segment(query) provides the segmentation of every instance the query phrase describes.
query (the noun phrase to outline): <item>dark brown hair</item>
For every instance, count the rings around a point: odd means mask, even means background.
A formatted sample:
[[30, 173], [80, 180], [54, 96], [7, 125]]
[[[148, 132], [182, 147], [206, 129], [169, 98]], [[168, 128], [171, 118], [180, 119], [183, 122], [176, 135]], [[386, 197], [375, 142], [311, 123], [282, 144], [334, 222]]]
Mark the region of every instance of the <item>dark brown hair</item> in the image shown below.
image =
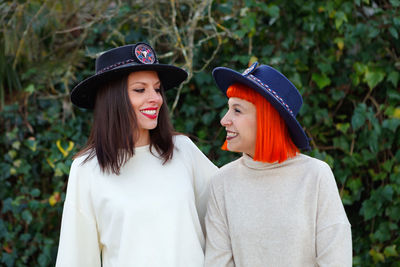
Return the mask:
[[[137, 120], [127, 92], [127, 83], [128, 75], [124, 75], [121, 79], [109, 82], [103, 86], [97, 91], [91, 132], [85, 147], [74, 156], [75, 158], [88, 153], [84, 163], [96, 156], [102, 172], [110, 172], [119, 175], [121, 167], [135, 154], [135, 140], [137, 140]], [[168, 108], [163, 88], [161, 94], [163, 99], [163, 103], [160, 109], [158, 119], [158, 123], [155, 129], [150, 130], [150, 152], [153, 146], [165, 163], [172, 158], [174, 146], [172, 138], [174, 134], [173, 128], [170, 121]]]

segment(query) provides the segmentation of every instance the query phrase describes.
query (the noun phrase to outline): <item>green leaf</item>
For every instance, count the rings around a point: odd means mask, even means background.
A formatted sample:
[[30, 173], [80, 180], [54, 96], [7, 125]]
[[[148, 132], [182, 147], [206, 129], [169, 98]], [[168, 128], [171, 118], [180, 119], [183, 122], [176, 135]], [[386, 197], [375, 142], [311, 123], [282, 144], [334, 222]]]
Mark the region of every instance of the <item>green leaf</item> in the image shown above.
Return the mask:
[[390, 185], [386, 185], [382, 190], [382, 195], [386, 200], [390, 202], [391, 200], [392, 202], [394, 192], [392, 186]]
[[336, 147], [340, 148], [344, 151], [349, 151], [350, 147], [349, 141], [347, 140], [346, 140], [345, 136], [341, 136], [343, 135], [336, 137], [333, 138], [333, 143], [334, 147]]
[[363, 201], [362, 206], [360, 212], [363, 216], [365, 220], [369, 220], [377, 215], [378, 211], [377, 212], [377, 207], [373, 204], [375, 204], [373, 200], [370, 199]]
[[274, 18], [275, 18], [279, 17], [280, 13], [280, 9], [279, 6], [275, 5], [272, 5], [268, 7], [268, 15]]
[[366, 120], [366, 108], [365, 104], [359, 104], [361, 105], [357, 106], [352, 117], [351, 122], [352, 127], [354, 131], [358, 130], [361, 126], [363, 126]]
[[330, 85], [331, 81], [325, 74], [320, 75], [322, 74], [313, 73], [312, 76], [312, 80], [316, 83], [320, 90], [327, 86]]
[[21, 215], [23, 220], [28, 224], [30, 224], [31, 223], [33, 218], [31, 212], [29, 210], [25, 210], [21, 213], [23, 214]]
[[368, 35], [368, 37], [372, 39], [378, 37], [378, 36], [381, 32], [379, 28], [374, 27], [370, 27], [372, 28], [369, 28]]
[[387, 222], [383, 222], [379, 224], [376, 231], [374, 232], [373, 237], [374, 238], [378, 240], [380, 242], [384, 242], [388, 240], [390, 240], [391, 235], [390, 231], [390, 224]]
[[358, 75], [361, 75], [365, 73], [368, 69], [368, 67], [364, 64], [359, 62], [355, 62], [353, 65], [353, 67]]
[[372, 71], [369, 68], [365, 74], [365, 80], [371, 90], [377, 86], [384, 78], [385, 77], [385, 73], [383, 71], [379, 70]]
[[393, 26], [389, 28], [389, 31], [392, 36], [396, 39], [400, 38], [399, 37], [398, 33], [395, 27], [394, 28]]
[[[393, 23], [396, 27], [400, 27], [400, 17], [394, 17], [393, 19]], [[395, 0], [399, 2], [399, 6], [400, 5], [400, 1], [399, 0]]]
[[389, 246], [385, 247], [384, 251], [384, 255], [387, 257], [397, 257], [399, 255], [396, 249], [396, 245], [391, 245], [393, 246]]
[[24, 91], [29, 93], [32, 94], [35, 90], [35, 86], [33, 84], [29, 84], [25, 89]]
[[400, 1], [398, 0], [389, 0], [389, 1], [393, 7], [399, 7], [400, 5]]
[[336, 29], [339, 29], [343, 23], [343, 22], [347, 22], [348, 21], [347, 17], [345, 13], [341, 11], [335, 13], [335, 25]]
[[390, 72], [387, 78], [387, 80], [391, 82], [395, 88], [396, 86], [397, 88], [397, 85], [399, 81], [400, 77], [400, 73], [395, 71], [391, 71], [393, 72]]
[[40, 194], [40, 190], [37, 188], [33, 188], [35, 189], [32, 189], [30, 193], [32, 197], [38, 197]]
[[343, 133], [347, 133], [347, 132], [350, 127], [350, 123], [346, 123], [348, 122], [344, 123], [337, 123], [336, 125], [336, 129], [342, 132]]
[[382, 122], [382, 127], [388, 129], [394, 133], [395, 133], [397, 129], [400, 125], [400, 119], [396, 118], [389, 118], [391, 119], [387, 119]]
[[398, 222], [400, 219], [400, 206], [391, 206], [393, 207], [388, 207], [385, 212], [385, 215], [388, 216], [388, 217], [396, 222]]

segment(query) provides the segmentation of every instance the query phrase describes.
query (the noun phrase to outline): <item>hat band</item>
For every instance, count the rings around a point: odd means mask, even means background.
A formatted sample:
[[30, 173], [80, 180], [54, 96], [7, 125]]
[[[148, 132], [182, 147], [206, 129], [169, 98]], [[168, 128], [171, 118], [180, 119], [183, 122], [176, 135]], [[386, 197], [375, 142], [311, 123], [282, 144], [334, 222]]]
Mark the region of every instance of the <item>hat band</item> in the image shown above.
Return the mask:
[[246, 76], [250, 78], [260, 85], [275, 97], [287, 110], [294, 118], [294, 115], [291, 109], [290, 108], [280, 96], [266, 84], [264, 83], [259, 79], [253, 75], [252, 74], [248, 74], [250, 75]]
[[102, 69], [97, 72], [96, 71], [96, 75], [115, 68], [120, 66], [134, 62], [136, 61], [133, 59], [129, 59], [121, 62], [118, 62], [114, 64]]

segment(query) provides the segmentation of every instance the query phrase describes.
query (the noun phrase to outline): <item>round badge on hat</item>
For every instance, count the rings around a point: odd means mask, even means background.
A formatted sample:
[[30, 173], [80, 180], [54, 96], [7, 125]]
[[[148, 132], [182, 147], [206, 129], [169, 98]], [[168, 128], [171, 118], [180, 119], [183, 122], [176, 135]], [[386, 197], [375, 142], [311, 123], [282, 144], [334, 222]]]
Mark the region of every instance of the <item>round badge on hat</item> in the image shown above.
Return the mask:
[[141, 63], [144, 64], [153, 64], [156, 62], [156, 58], [154, 50], [148, 45], [144, 43], [140, 43], [136, 45], [133, 50], [133, 54], [136, 60]]

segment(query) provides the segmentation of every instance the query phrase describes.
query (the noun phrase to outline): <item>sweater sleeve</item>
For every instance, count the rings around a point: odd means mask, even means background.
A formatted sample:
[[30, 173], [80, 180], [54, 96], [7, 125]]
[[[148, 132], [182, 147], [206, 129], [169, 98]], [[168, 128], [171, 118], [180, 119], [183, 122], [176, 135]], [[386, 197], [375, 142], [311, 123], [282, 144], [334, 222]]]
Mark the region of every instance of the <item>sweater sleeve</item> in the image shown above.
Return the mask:
[[235, 267], [234, 263], [230, 237], [228, 227], [225, 209], [225, 206], [222, 187], [219, 191], [212, 182], [205, 220], [207, 237], [206, 238], [205, 267]]
[[68, 267], [72, 266], [81, 267], [101, 267], [100, 253], [101, 249], [98, 236], [97, 226], [90, 197], [90, 174], [81, 167], [79, 160], [74, 160], [71, 169], [68, 184], [66, 198], [64, 205], [57, 258], [56, 267]]
[[320, 181], [318, 199], [317, 224], [316, 245], [318, 266], [323, 267], [341, 267], [352, 266], [352, 248], [351, 227], [346, 215], [337, 187], [333, 174], [328, 165], [326, 164], [324, 173]]
[[179, 136], [182, 142], [183, 142], [182, 147], [189, 153], [185, 154], [188, 156], [191, 163], [191, 168], [193, 175], [193, 183], [196, 202], [196, 207], [198, 214], [200, 222], [204, 233], [204, 219], [206, 211], [209, 194], [209, 185], [211, 178], [215, 174], [218, 169], [203, 153], [188, 137], [184, 136]]

